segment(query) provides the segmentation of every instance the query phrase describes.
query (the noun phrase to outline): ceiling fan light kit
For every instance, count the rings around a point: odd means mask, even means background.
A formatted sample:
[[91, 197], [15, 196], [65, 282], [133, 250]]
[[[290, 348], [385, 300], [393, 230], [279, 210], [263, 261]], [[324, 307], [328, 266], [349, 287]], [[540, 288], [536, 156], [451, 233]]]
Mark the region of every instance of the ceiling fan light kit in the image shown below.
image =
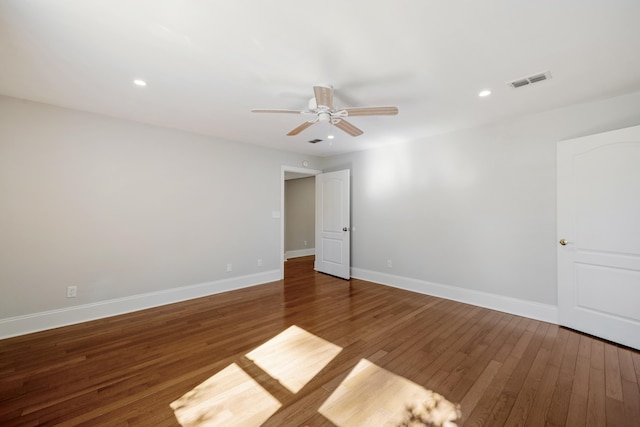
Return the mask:
[[394, 106], [366, 107], [359, 107], [340, 109], [335, 108], [333, 103], [334, 91], [331, 86], [314, 86], [314, 97], [309, 102], [308, 110], [259, 109], [253, 109], [252, 112], [259, 113], [273, 113], [296, 114], [311, 115], [313, 117], [287, 133], [288, 136], [293, 136], [298, 134], [312, 125], [318, 122], [328, 122], [338, 128], [352, 136], [358, 136], [364, 133], [363, 131], [346, 120], [345, 117], [354, 116], [368, 116], [391, 115], [398, 115], [398, 108]]

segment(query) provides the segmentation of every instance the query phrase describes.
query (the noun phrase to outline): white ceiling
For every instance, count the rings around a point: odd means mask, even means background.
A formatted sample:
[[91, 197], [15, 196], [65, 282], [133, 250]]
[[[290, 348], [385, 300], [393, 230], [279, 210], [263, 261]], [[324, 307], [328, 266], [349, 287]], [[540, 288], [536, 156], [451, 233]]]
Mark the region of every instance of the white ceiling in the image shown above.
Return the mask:
[[[322, 156], [369, 148], [381, 144], [411, 140], [515, 116], [640, 90], [640, 1], [636, 0], [450, 0], [351, 0], [311, 2], [302, 0], [245, 1], [165, 0], [0, 0], [0, 94], [253, 144]], [[293, 138], [284, 135], [305, 120], [295, 115], [253, 114], [251, 108], [305, 109], [316, 84], [333, 84], [339, 106], [397, 105], [399, 116], [350, 118], [365, 134], [355, 138], [337, 130], [334, 141], [327, 141], [325, 123], [315, 125]], [[506, 82], [548, 70], [552, 72], [553, 79], [514, 91]], [[488, 98], [478, 98], [478, 92], [486, 87], [494, 92]], [[142, 89], [131, 82], [138, 77], [149, 84]], [[314, 137], [326, 140], [315, 145], [306, 142]]]

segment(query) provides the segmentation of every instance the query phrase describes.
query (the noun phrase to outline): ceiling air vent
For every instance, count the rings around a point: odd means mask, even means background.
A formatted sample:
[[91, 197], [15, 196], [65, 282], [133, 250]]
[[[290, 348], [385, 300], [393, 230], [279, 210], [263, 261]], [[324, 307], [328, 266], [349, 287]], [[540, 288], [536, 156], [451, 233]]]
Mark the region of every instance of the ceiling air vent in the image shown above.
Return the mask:
[[310, 143], [315, 144], [322, 141], [321, 139], [315, 139], [307, 141]]
[[518, 88], [532, 84], [547, 80], [551, 78], [551, 74], [548, 70], [547, 72], [540, 73], [530, 76], [509, 82], [508, 84], [513, 88]]

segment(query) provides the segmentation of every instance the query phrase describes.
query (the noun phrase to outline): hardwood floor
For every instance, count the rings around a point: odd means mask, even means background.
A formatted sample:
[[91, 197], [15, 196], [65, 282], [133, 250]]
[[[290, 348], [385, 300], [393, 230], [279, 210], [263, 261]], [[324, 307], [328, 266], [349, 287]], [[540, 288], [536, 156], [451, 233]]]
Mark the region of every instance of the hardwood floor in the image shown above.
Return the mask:
[[210, 425], [326, 426], [337, 425], [440, 425], [461, 411], [457, 424], [468, 426], [586, 426], [638, 426], [640, 422], [640, 353], [547, 323], [353, 279], [349, 282], [313, 272], [311, 257], [288, 260], [285, 280], [181, 303], [0, 341], [0, 426], [61, 425], [143, 425], [147, 426]]

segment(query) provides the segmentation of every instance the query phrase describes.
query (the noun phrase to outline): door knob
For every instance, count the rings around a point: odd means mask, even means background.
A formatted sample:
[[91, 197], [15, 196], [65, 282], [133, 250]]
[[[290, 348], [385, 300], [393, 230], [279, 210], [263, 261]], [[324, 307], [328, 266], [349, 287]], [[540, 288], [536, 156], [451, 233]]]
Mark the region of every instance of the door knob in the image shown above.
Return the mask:
[[349, 231], [349, 228], [347, 227], [343, 227], [342, 231], [346, 231], [344, 232]]
[[561, 239], [559, 242], [559, 244], [564, 246], [568, 244], [569, 242], [565, 239]]

